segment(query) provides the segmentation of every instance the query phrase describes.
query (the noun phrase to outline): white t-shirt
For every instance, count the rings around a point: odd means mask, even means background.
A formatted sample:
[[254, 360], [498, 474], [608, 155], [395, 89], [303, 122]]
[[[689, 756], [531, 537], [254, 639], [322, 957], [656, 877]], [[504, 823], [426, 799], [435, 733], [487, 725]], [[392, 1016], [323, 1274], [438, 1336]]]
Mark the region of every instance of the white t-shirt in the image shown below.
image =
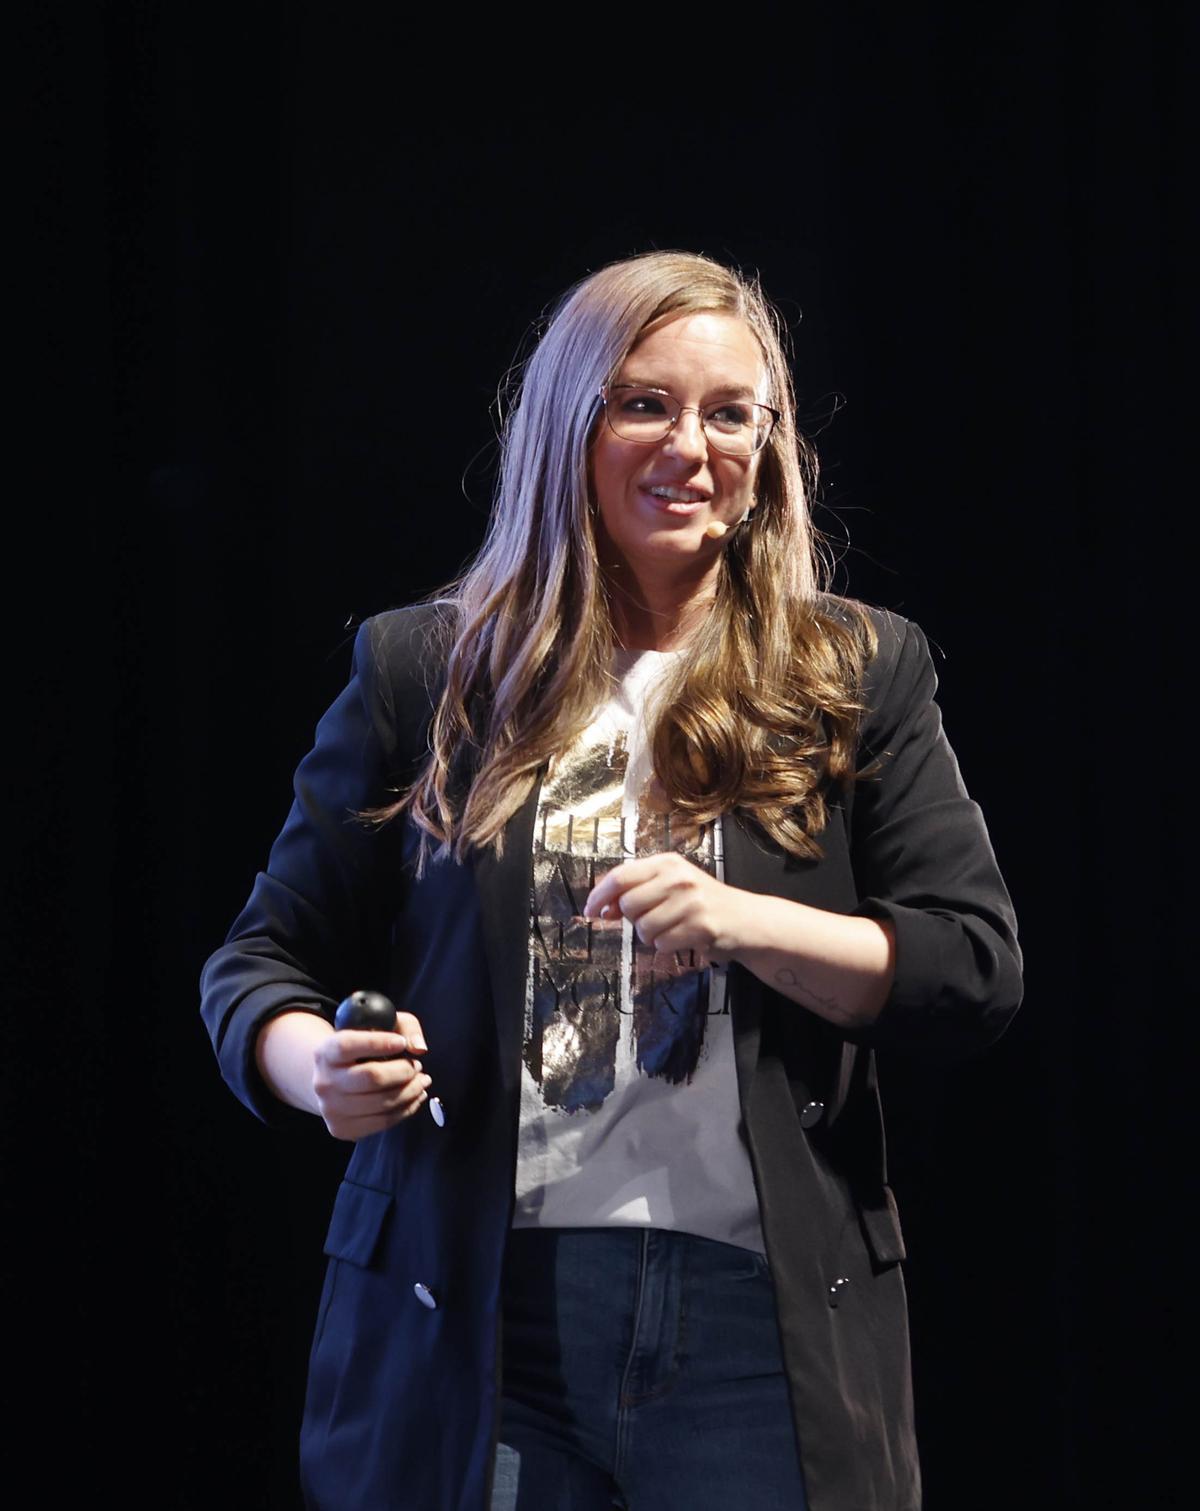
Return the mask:
[[653, 779], [642, 716], [655, 682], [675, 657], [670, 652], [618, 652], [614, 695], [572, 747], [554, 760], [541, 790], [535, 839], [514, 1227], [643, 1226], [680, 1230], [763, 1252], [763, 1243], [749, 1158], [737, 1132], [740, 1117], [725, 973], [694, 952], [659, 954], [641, 943], [629, 921], [584, 921], [583, 906], [591, 887], [624, 859], [676, 849], [722, 879], [720, 824], [704, 832], [672, 818]]

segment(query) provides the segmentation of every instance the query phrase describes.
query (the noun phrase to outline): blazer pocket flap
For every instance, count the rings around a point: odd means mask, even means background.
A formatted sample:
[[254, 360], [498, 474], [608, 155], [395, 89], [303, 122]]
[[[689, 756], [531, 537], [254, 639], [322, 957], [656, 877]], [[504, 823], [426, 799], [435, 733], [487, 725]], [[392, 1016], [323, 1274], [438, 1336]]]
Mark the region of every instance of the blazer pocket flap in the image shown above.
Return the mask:
[[339, 1187], [324, 1247], [324, 1253], [329, 1257], [348, 1261], [363, 1268], [370, 1267], [377, 1251], [386, 1221], [394, 1199], [391, 1193], [344, 1181]]
[[859, 1198], [859, 1212], [865, 1236], [875, 1265], [881, 1267], [902, 1261], [907, 1257], [896, 1203], [892, 1189], [885, 1184], [867, 1198]]

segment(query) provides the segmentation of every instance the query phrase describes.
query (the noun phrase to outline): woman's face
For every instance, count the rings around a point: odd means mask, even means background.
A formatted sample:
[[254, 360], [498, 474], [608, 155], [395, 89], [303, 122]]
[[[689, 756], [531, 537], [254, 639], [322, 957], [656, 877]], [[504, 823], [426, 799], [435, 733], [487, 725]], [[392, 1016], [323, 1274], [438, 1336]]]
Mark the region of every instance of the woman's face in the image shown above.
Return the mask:
[[766, 402], [766, 373], [758, 342], [745, 322], [731, 315], [707, 312], [680, 316], [655, 329], [633, 348], [613, 382], [665, 390], [685, 409], [664, 440], [651, 445], [618, 437], [602, 415], [591, 447], [591, 475], [602, 557], [626, 562], [636, 573], [714, 564], [723, 544], [705, 533], [714, 520], [732, 528], [755, 503], [754, 486], [762, 451], [748, 457], [727, 456], [710, 446], [696, 410], [725, 398]]

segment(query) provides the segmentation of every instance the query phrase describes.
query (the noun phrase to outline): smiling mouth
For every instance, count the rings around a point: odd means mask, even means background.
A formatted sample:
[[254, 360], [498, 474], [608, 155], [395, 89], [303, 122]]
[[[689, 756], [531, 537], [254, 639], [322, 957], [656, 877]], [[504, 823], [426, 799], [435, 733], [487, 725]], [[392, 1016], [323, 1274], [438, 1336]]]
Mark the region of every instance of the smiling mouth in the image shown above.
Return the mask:
[[693, 504], [705, 501], [707, 495], [700, 490], [684, 486], [670, 485], [654, 485], [646, 490], [653, 496], [668, 502]]
[[654, 509], [662, 513], [679, 517], [690, 517], [705, 507], [710, 501], [709, 496], [695, 489], [670, 485], [658, 485], [642, 489], [643, 496], [647, 498]]

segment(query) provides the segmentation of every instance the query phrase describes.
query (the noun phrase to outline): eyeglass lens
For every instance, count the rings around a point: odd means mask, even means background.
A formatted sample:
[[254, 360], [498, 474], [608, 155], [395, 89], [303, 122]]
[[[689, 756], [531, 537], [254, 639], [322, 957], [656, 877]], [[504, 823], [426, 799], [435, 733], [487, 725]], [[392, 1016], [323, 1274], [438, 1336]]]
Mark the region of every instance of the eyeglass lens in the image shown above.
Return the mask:
[[[618, 386], [606, 391], [606, 409], [610, 424], [618, 435], [630, 440], [652, 443], [665, 437], [679, 418], [682, 408], [672, 396], [655, 390]], [[701, 416], [705, 433], [717, 449], [731, 454], [749, 454], [759, 449], [769, 433], [773, 416], [767, 407], [746, 401], [730, 400], [707, 406]]]

